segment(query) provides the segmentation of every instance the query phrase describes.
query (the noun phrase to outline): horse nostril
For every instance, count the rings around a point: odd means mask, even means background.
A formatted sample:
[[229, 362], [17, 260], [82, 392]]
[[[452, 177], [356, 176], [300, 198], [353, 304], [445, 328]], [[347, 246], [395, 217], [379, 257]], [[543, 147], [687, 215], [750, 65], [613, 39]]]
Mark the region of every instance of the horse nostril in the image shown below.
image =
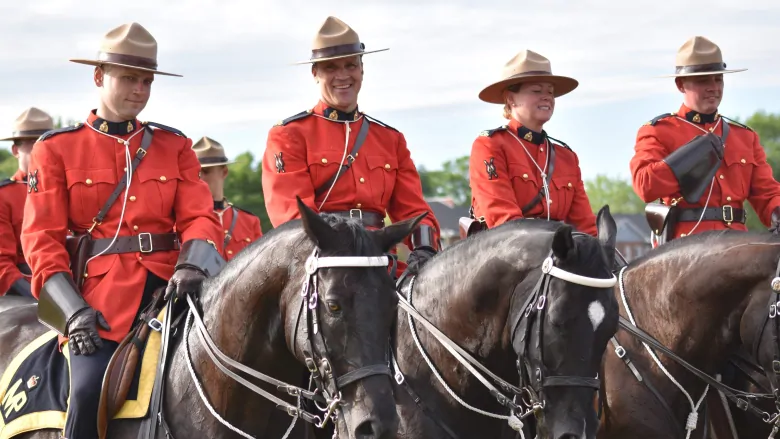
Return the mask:
[[375, 419], [369, 418], [359, 424], [355, 430], [355, 439], [388, 439], [391, 437], [390, 432], [383, 428], [383, 425]]
[[567, 433], [562, 435], [555, 439], [580, 439], [580, 436], [578, 436], [574, 434]]

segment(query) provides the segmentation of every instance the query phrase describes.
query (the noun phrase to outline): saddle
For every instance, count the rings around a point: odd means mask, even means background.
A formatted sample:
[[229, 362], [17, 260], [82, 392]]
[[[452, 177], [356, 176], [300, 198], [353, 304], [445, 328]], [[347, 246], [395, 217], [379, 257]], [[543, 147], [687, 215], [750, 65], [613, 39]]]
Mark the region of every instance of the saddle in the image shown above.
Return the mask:
[[127, 399], [128, 393], [135, 376], [140, 358], [153, 327], [155, 331], [162, 329], [162, 325], [156, 318], [160, 313], [165, 304], [164, 297], [165, 287], [160, 287], [153, 295], [152, 301], [141, 313], [135, 326], [119, 345], [108, 365], [104, 378], [98, 410], [98, 431], [100, 439], [105, 439], [110, 420], [114, 418]]

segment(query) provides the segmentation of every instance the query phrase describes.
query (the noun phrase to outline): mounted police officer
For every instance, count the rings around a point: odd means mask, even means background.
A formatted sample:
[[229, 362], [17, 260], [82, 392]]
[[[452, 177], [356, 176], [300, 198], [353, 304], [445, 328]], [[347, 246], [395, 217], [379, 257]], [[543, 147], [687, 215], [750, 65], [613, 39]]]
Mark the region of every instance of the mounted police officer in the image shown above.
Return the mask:
[[262, 163], [263, 190], [270, 220], [275, 227], [299, 216], [296, 200], [297, 195], [310, 207], [318, 211], [361, 219], [366, 228], [383, 228], [386, 214], [394, 222], [408, 219], [427, 212], [419, 227], [405, 243], [412, 251], [407, 261], [412, 269], [418, 268], [439, 250], [439, 224], [423, 197], [420, 177], [411, 158], [404, 136], [397, 130], [358, 110], [358, 96], [363, 80], [363, 55], [388, 49], [366, 51], [356, 32], [338, 18], [328, 17], [322, 25], [314, 40], [310, 59], [299, 64], [312, 64], [312, 75], [320, 90], [320, 99], [315, 107], [281, 121], [270, 130]]
[[468, 235], [483, 228], [492, 228], [519, 218], [539, 218], [567, 222], [582, 232], [597, 235], [596, 219], [584, 188], [577, 154], [563, 142], [551, 138], [542, 127], [552, 118], [557, 98], [569, 93], [578, 87], [578, 81], [572, 78], [552, 74], [550, 60], [535, 52], [525, 49], [507, 62], [503, 68], [500, 79], [484, 88], [478, 96], [482, 101], [504, 106], [503, 115], [510, 123], [495, 129], [483, 131], [473, 143], [470, 159], [470, 185], [472, 189], [472, 206], [474, 219], [461, 219], [461, 236]]
[[27, 194], [27, 173], [33, 146], [37, 138], [54, 127], [51, 116], [38, 108], [32, 107], [26, 110], [16, 119], [14, 130], [11, 136], [0, 141], [12, 141], [12, 153], [18, 160], [18, 169], [14, 175], [0, 183], [0, 295], [8, 294], [32, 297], [30, 281], [31, 270], [25, 261], [20, 240], [25, 201]]
[[209, 185], [213, 202], [213, 212], [220, 222], [224, 231], [223, 250], [223, 256], [225, 260], [231, 260], [237, 253], [262, 236], [260, 219], [251, 213], [232, 204], [224, 197], [224, 185], [229, 172], [227, 165], [234, 163], [226, 157], [224, 149], [220, 143], [208, 137], [203, 137], [192, 146], [198, 157], [201, 167], [201, 178]]
[[677, 54], [674, 77], [677, 88], [683, 95], [683, 103], [677, 112], [660, 115], [639, 128], [635, 149], [635, 154], [630, 163], [634, 190], [646, 203], [660, 198], [661, 204], [649, 203], [646, 212], [655, 238], [660, 242], [704, 231], [730, 229], [745, 230], [746, 214], [742, 207], [745, 200], [749, 201], [763, 223], [776, 234], [780, 228], [780, 185], [774, 178], [757, 134], [746, 126], [726, 118], [718, 113], [724, 89], [723, 74], [742, 72], [746, 69], [727, 69], [718, 46], [704, 37], [696, 36], [681, 46]]
[[[178, 130], [150, 122], [139, 122], [137, 117], [147, 104], [155, 75], [180, 76], [157, 71], [157, 42], [139, 23], [121, 25], [106, 34], [96, 59], [78, 59], [73, 62], [95, 66], [93, 80], [100, 93], [99, 107], [88, 114], [85, 122], [43, 134], [33, 148], [28, 177], [28, 193], [21, 239], [25, 255], [32, 269], [32, 292], [39, 300], [38, 319], [67, 338], [70, 355], [71, 391], [65, 430], [67, 439], [97, 438], [97, 411], [104, 371], [119, 342], [129, 333], [140, 308], [150, 301], [153, 291], [167, 286], [166, 294], [178, 297], [196, 291], [203, 279], [221, 269], [222, 230], [212, 213], [208, 187], [199, 177], [200, 166], [189, 139]], [[175, 224], [182, 240], [173, 230]], [[75, 236], [68, 238], [70, 228]]]

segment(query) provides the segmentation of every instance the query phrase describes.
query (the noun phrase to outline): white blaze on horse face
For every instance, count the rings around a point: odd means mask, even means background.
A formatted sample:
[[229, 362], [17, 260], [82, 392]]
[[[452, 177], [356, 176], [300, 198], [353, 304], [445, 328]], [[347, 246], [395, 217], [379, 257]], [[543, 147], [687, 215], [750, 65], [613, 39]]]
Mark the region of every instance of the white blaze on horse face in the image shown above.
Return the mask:
[[594, 332], [604, 319], [605, 315], [605, 310], [602, 304], [598, 301], [593, 301], [588, 308], [588, 316], [593, 326]]

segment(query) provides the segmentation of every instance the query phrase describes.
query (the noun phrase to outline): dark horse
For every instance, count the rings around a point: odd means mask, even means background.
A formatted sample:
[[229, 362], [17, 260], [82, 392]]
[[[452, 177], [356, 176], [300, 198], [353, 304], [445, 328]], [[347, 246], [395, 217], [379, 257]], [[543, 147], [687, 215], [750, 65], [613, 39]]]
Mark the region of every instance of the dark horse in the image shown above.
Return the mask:
[[[766, 321], [771, 282], [775, 275], [780, 255], [780, 240], [768, 233], [725, 231], [707, 232], [673, 241], [654, 250], [627, 266], [622, 276], [626, 300], [637, 325], [680, 357], [712, 377], [724, 370], [728, 356], [742, 345], [750, 347], [759, 342], [762, 347], [762, 365], [771, 367], [772, 354], [777, 349], [776, 342], [767, 332], [763, 338], [757, 336]], [[630, 438], [686, 438], [686, 425], [692, 410], [690, 401], [653, 361], [644, 346], [632, 336], [620, 329], [617, 338], [627, 355], [621, 360], [612, 350], [606, 355], [603, 369], [604, 415], [598, 438]], [[663, 365], [688, 394], [695, 407], [705, 390], [705, 383], [663, 354], [658, 354]], [[690, 437], [702, 438], [705, 430], [703, 419], [699, 419]], [[624, 316], [628, 316], [621, 300], [620, 280], [614, 290]], [[629, 359], [643, 380], [641, 384], [624, 362]], [[753, 423], [762, 423], [762, 419], [755, 417]], [[700, 406], [700, 417], [704, 416]]]
[[[616, 226], [606, 206], [599, 214], [599, 238], [573, 233], [570, 225], [533, 219], [517, 220], [477, 234], [448, 248], [429, 262], [413, 283], [411, 303], [424, 317], [501, 379], [521, 386], [540, 398], [543, 409], [536, 413], [539, 438], [594, 438], [598, 423], [593, 402], [598, 384], [597, 375], [608, 340], [617, 331], [617, 305], [611, 290]], [[417, 347], [410, 328], [409, 315], [399, 307], [393, 352], [406, 382], [395, 387], [395, 392], [400, 419], [399, 438], [496, 438], [504, 434], [511, 435], [507, 421], [486, 416], [465, 408], [441, 385]], [[505, 416], [510, 412], [458, 361], [416, 320], [414, 326], [424, 352], [455, 395], [476, 409]], [[606, 281], [602, 287], [591, 287], [554, 277], [548, 278], [549, 286], [545, 299], [534, 296], [541, 279], [545, 277], [543, 265], [550, 255], [555, 266], [570, 273]], [[520, 396], [526, 400], [530, 397], [524, 390], [515, 401], [521, 406]]]
[[[411, 233], [422, 216], [375, 231], [367, 231], [357, 222], [330, 215], [319, 216], [299, 202], [303, 220], [292, 221], [271, 231], [232, 260], [219, 275], [204, 282], [200, 295], [206, 329], [219, 349], [231, 359], [284, 382], [299, 385], [308, 372], [304, 364], [304, 348], [307, 344], [306, 324], [302, 316], [304, 308], [318, 310], [318, 329], [324, 344], [314, 344], [313, 357], [319, 362], [326, 354], [330, 362], [328, 376], [334, 380], [370, 365], [382, 365], [388, 370], [385, 375], [367, 374], [340, 388], [340, 402], [337, 406], [339, 433], [342, 438], [394, 438], [397, 422], [387, 361], [388, 343], [397, 303], [394, 285], [386, 266], [333, 268], [320, 269], [317, 278], [319, 289], [312, 302], [302, 304], [302, 286], [308, 277], [305, 263], [317, 247], [320, 257], [380, 257]], [[203, 401], [196, 388], [200, 385], [214, 412], [239, 429], [255, 437], [282, 437], [293, 419], [271, 403], [224, 375], [207, 355], [204, 344], [194, 330], [182, 337], [183, 330], [172, 342], [163, 403], [164, 418], [174, 438], [233, 438], [238, 436], [221, 424]], [[47, 330], [37, 322], [34, 306], [4, 310], [0, 327], [0, 373], [23, 346]], [[140, 420], [114, 420], [109, 429], [110, 438], [136, 438]], [[26, 438], [56, 438], [58, 433], [50, 430], [21, 435]], [[304, 422], [298, 418], [292, 437], [305, 437]], [[263, 389], [279, 395], [275, 387], [263, 385]], [[191, 364], [198, 382], [194, 382], [188, 369]], [[285, 399], [294, 406], [297, 402], [289, 396]], [[162, 430], [156, 437], [166, 437]], [[185, 352], [185, 344], [189, 350], [189, 359]]]

